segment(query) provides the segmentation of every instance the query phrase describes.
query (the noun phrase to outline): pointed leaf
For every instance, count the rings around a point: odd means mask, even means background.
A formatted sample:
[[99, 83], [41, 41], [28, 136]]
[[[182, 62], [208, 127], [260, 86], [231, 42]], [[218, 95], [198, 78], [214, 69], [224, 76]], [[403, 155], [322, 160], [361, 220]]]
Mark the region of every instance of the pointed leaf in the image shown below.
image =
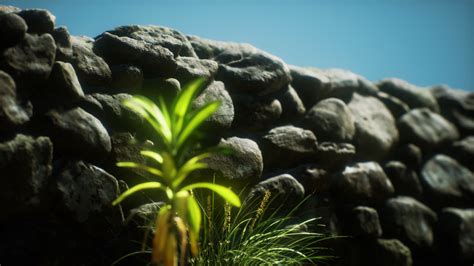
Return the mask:
[[134, 100], [144, 106], [147, 112], [149, 112], [152, 117], [157, 121], [161, 128], [164, 136], [167, 141], [171, 141], [171, 132], [170, 125], [167, 120], [164, 116], [160, 108], [150, 100], [148, 98], [141, 96], [134, 96]]
[[194, 235], [198, 236], [201, 224], [202, 218], [201, 210], [198, 203], [193, 195], [191, 195], [188, 199], [188, 205], [189, 223], [191, 230]]
[[195, 95], [204, 82], [204, 79], [197, 79], [184, 88], [179, 94], [173, 109], [174, 122], [176, 126], [176, 131], [174, 132], [178, 135], [181, 131], [184, 123], [184, 119], [190, 105]]
[[175, 180], [173, 180], [172, 185], [174, 187], [178, 187], [182, 182], [191, 172], [196, 170], [198, 169], [202, 169], [207, 168], [207, 164], [203, 163], [200, 163], [199, 161], [208, 157], [212, 154], [208, 153], [204, 153], [199, 155], [195, 156], [190, 159], [179, 169], [177, 174]]
[[189, 185], [181, 189], [182, 190], [190, 190], [198, 188], [206, 188], [211, 190], [215, 192], [231, 204], [237, 207], [241, 207], [241, 203], [239, 197], [230, 189], [223, 186], [210, 183], [203, 182], [201, 183], [197, 183]]
[[179, 136], [178, 143], [178, 147], [182, 145], [187, 139], [197, 128], [200, 125], [218, 109], [220, 105], [220, 102], [216, 101], [209, 103], [197, 111], [194, 115], [189, 121]]
[[163, 172], [158, 169], [145, 165], [133, 162], [119, 162], [116, 164], [118, 167], [131, 168], [135, 168], [143, 170], [148, 172], [156, 176], [163, 177], [164, 177]]
[[129, 196], [141, 190], [148, 189], [163, 189], [164, 191], [164, 185], [158, 182], [145, 182], [132, 187], [120, 195], [117, 199], [112, 202], [112, 205], [116, 205], [122, 201]]
[[147, 150], [143, 150], [139, 153], [142, 155], [150, 158], [154, 160], [159, 164], [163, 163], [163, 157], [158, 153], [153, 151]]

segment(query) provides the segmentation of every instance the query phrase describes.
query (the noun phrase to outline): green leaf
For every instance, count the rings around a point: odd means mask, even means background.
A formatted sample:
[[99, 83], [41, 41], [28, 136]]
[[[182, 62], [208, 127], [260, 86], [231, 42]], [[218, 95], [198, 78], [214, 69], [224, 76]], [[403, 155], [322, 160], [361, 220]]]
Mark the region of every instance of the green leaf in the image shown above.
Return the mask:
[[157, 121], [160, 126], [163, 133], [163, 135], [168, 142], [170, 142], [172, 137], [171, 132], [170, 125], [159, 107], [150, 100], [148, 98], [141, 96], [134, 96], [133, 99], [144, 106], [146, 111], [150, 113], [155, 120]]
[[202, 169], [207, 168], [207, 164], [203, 163], [200, 163], [199, 161], [210, 156], [212, 154], [208, 153], [205, 153], [195, 156], [190, 159], [184, 164], [181, 167], [177, 172], [175, 180], [173, 180], [172, 185], [174, 187], [178, 187], [182, 182], [191, 172], [196, 170], [198, 169]]
[[175, 134], [179, 134], [181, 132], [184, 122], [185, 116], [192, 101], [199, 88], [202, 86], [205, 80], [201, 78], [194, 81], [184, 88], [178, 96], [175, 104], [173, 109], [174, 121], [176, 128]]
[[241, 203], [239, 197], [230, 189], [223, 186], [205, 182], [201, 182], [203, 183], [197, 183], [189, 185], [181, 189], [182, 190], [190, 190], [198, 188], [206, 188], [211, 190], [218, 194], [227, 201], [231, 204], [237, 207], [241, 207]]
[[195, 235], [198, 235], [200, 229], [202, 216], [200, 207], [193, 195], [191, 195], [188, 199], [188, 206], [189, 222], [191, 229]]
[[120, 195], [117, 199], [112, 202], [112, 205], [116, 205], [122, 201], [129, 196], [141, 190], [148, 189], [163, 189], [164, 191], [164, 187], [162, 183], [156, 182], [146, 182], [137, 185], [129, 189]]
[[172, 155], [166, 152], [164, 153], [163, 154], [163, 161], [162, 168], [163, 172], [167, 179], [173, 181], [175, 177], [177, 172], [176, 165], [174, 161], [174, 159]]
[[200, 125], [218, 109], [220, 105], [220, 101], [215, 101], [210, 103], [199, 109], [189, 121], [179, 136], [178, 143], [177, 142], [178, 147], [182, 145], [187, 139], [196, 129], [199, 125]]
[[142, 155], [150, 158], [156, 161], [156, 162], [160, 164], [163, 163], [163, 157], [158, 153], [153, 151], [147, 150], [143, 150], [139, 153]]
[[119, 162], [116, 164], [118, 167], [131, 168], [135, 168], [143, 170], [148, 172], [156, 176], [163, 177], [164, 177], [163, 172], [158, 169], [141, 164], [133, 162]]

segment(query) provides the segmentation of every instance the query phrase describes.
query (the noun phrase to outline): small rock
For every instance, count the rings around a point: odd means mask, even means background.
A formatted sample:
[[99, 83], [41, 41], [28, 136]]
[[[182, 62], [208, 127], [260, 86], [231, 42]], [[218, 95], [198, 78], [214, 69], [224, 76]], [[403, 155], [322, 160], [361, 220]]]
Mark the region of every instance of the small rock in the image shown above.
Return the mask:
[[155, 78], [153, 79], [144, 79], [143, 84], [143, 88], [139, 93], [148, 97], [151, 99], [159, 99], [159, 97], [163, 97], [166, 102], [171, 102], [174, 100], [181, 90], [181, 86], [179, 81], [173, 78], [166, 79], [160, 78]]
[[320, 194], [324, 193], [329, 192], [331, 176], [326, 170], [322, 169], [317, 165], [313, 164], [303, 164], [305, 165], [300, 165], [295, 168], [288, 170], [286, 173], [292, 176], [301, 184], [302, 184], [307, 195], [313, 193]]
[[30, 110], [21, 105], [17, 97], [15, 82], [13, 80], [6, 72], [0, 71], [0, 132], [10, 130], [14, 128], [24, 124], [29, 121], [32, 114]]
[[292, 126], [280, 126], [272, 129], [262, 137], [260, 144], [264, 161], [265, 170], [268, 171], [269, 169], [291, 167], [301, 162], [314, 158], [316, 153], [317, 140], [315, 136], [311, 131]]
[[180, 57], [176, 58], [177, 66], [175, 78], [179, 80], [181, 84], [186, 84], [195, 80], [201, 78], [209, 82], [212, 81], [218, 69], [218, 65], [216, 61], [205, 59], [200, 59], [193, 57]]
[[371, 259], [369, 263], [370, 264], [381, 266], [412, 266], [413, 264], [412, 255], [410, 249], [397, 239], [377, 239], [375, 245], [375, 249], [372, 254], [376, 256], [374, 260]]
[[415, 170], [419, 170], [421, 166], [423, 155], [421, 149], [417, 146], [413, 144], [409, 143], [410, 144], [401, 145], [396, 152], [396, 158], [407, 166]]
[[378, 92], [377, 94], [377, 98], [389, 109], [393, 116], [397, 119], [401, 116], [408, 112], [411, 109], [406, 104], [399, 99], [388, 94], [383, 92]]
[[333, 193], [338, 201], [345, 204], [358, 204], [371, 206], [383, 203], [388, 198], [394, 194], [394, 189], [392, 184], [380, 165], [375, 162], [368, 162], [364, 163], [358, 163], [351, 166], [347, 166], [342, 172], [334, 174], [331, 186], [332, 193]]
[[329, 78], [330, 82], [330, 89], [328, 93], [324, 98], [328, 98], [332, 97], [341, 99], [346, 102], [350, 101], [351, 97], [355, 93], [366, 96], [374, 96], [378, 93], [378, 88], [373, 84], [365, 78], [359, 75], [347, 70], [341, 69], [326, 69], [321, 71]]
[[68, 57], [69, 58], [73, 58], [73, 53], [72, 42], [71, 37], [66, 27], [60, 26], [62, 27], [55, 28], [52, 34], [56, 44], [56, 60], [61, 61], [66, 61]]
[[112, 83], [109, 85], [116, 90], [126, 92], [136, 92], [141, 89], [143, 85], [144, 79], [143, 73], [141, 69], [135, 66], [122, 64], [124, 65], [115, 65], [110, 67], [112, 74]]
[[448, 145], [460, 137], [456, 128], [449, 122], [441, 116], [425, 108], [421, 109], [414, 109], [404, 115], [399, 119], [397, 124], [400, 134], [401, 141], [405, 143], [412, 143], [420, 147], [425, 152], [429, 153]]
[[318, 144], [316, 151], [316, 160], [321, 168], [331, 170], [337, 170], [344, 167], [350, 163], [356, 155], [356, 149], [352, 144], [348, 143], [339, 143], [327, 142], [323, 142]]
[[56, 17], [47, 10], [43, 9], [26, 9], [19, 12], [18, 11], [18, 15], [24, 19], [28, 26], [28, 32], [38, 34], [48, 33], [52, 33], [54, 29]]
[[21, 9], [17, 7], [4, 5], [0, 5], [0, 14], [17, 13], [21, 11]]
[[440, 250], [445, 254], [447, 260], [452, 263], [453, 260], [463, 265], [471, 264], [474, 260], [474, 209], [468, 209], [444, 208], [439, 216], [440, 241], [439, 242], [441, 246]]
[[350, 142], [355, 134], [356, 128], [355, 130], [354, 118], [351, 112], [345, 103], [341, 100], [334, 98], [330, 98], [321, 101], [312, 107], [307, 113], [303, 122], [303, 127], [312, 130], [315, 135], [323, 141]]
[[280, 93], [277, 99], [280, 103], [282, 107], [282, 113], [280, 117], [280, 122], [285, 123], [292, 123], [296, 122], [302, 118], [303, 118], [306, 112], [306, 109], [302, 101], [297, 93], [293, 87], [289, 86]]
[[423, 191], [419, 178], [416, 172], [409, 168], [401, 162], [397, 161], [390, 161], [384, 165], [384, 170], [391, 181], [395, 189], [395, 193], [398, 195], [410, 196], [417, 199], [421, 199]]
[[232, 125], [233, 129], [244, 131], [262, 131], [272, 127], [280, 119], [282, 112], [282, 108], [281, 104], [277, 99], [269, 97], [258, 97], [248, 94], [231, 94], [232, 100], [234, 104], [235, 116]]
[[368, 238], [379, 238], [382, 234], [382, 230], [379, 219], [379, 216], [376, 210], [370, 207], [359, 206], [352, 209], [349, 215], [348, 228], [348, 233], [350, 236]]
[[309, 109], [326, 96], [329, 92], [331, 88], [330, 79], [323, 72], [316, 69], [310, 68], [305, 68], [294, 66], [290, 66], [292, 80], [291, 84], [301, 98], [306, 108]]
[[57, 61], [53, 64], [53, 68], [48, 81], [48, 89], [46, 93], [47, 97], [54, 98], [58, 101], [63, 102], [63, 101], [70, 102], [76, 102], [80, 100], [84, 97], [84, 93], [76, 75], [75, 71], [71, 64], [63, 62]]
[[399, 99], [408, 105], [411, 109], [418, 108], [427, 108], [434, 112], [439, 112], [439, 108], [438, 104], [436, 100], [431, 94], [429, 90], [422, 88], [418, 87], [403, 80], [395, 78], [389, 78], [380, 81], [376, 84], [381, 91]]
[[421, 179], [424, 190], [428, 200], [436, 207], [446, 207], [450, 206], [455, 207], [460, 207], [471, 206], [474, 201], [474, 176], [472, 172], [466, 168], [462, 166], [455, 160], [447, 156], [441, 154], [435, 156], [424, 164], [421, 174]]
[[365, 159], [379, 160], [387, 156], [398, 142], [399, 134], [393, 116], [383, 103], [378, 100], [377, 98], [369, 96], [362, 96], [355, 92], [348, 106], [354, 117], [356, 132], [353, 141], [358, 151], [358, 157]]
[[0, 43], [0, 50], [9, 47], [13, 46], [19, 43], [24, 37], [27, 31], [27, 25], [25, 21], [19, 16], [13, 13], [7, 13], [3, 14], [0, 14], [0, 25], [3, 25], [0, 29], [0, 35], [2, 39]]
[[382, 227], [385, 236], [399, 239], [413, 251], [417, 252], [422, 251], [426, 252], [433, 249], [434, 235], [433, 230], [437, 220], [437, 215], [428, 207], [422, 203], [410, 197], [400, 196], [388, 200], [385, 204], [382, 214]]
[[447, 154], [456, 160], [460, 163], [465, 167], [469, 168], [472, 171], [474, 171], [474, 136], [470, 136], [455, 142], [450, 146], [446, 152]]

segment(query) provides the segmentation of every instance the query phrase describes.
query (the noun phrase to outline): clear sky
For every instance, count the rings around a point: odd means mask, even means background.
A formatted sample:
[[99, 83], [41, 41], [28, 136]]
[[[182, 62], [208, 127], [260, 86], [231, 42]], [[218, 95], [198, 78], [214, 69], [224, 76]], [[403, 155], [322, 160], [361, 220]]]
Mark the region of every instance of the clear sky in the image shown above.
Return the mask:
[[323, 68], [335, 67], [348, 69], [374, 81], [387, 77], [399, 77], [421, 86], [426, 86], [443, 83], [456, 88], [474, 91], [474, 0], [266, 0], [105, 0], [101, 1], [85, 0], [30, 0], [18, 1], [0, 0], [0, 4], [13, 5], [25, 8], [47, 8], [57, 16], [57, 25], [66, 25], [72, 34], [94, 36], [120, 25], [135, 24], [154, 24], [172, 27], [185, 33], [218, 40], [250, 43], [279, 57], [290, 64]]

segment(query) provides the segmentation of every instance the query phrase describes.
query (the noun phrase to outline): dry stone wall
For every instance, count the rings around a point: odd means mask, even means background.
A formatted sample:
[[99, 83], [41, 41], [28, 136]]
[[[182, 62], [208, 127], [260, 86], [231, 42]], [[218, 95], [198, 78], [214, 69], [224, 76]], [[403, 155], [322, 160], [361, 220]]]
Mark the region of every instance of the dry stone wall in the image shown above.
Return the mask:
[[231, 156], [217, 155], [206, 161], [221, 183], [227, 183], [235, 188], [250, 187], [253, 194], [268, 190], [280, 197], [279, 203], [290, 205], [311, 194], [305, 210], [313, 217], [322, 217], [328, 233], [353, 237], [335, 244], [336, 265], [472, 265], [474, 256], [474, 94], [444, 86], [422, 88], [399, 79], [385, 79], [375, 83], [347, 70], [300, 67], [288, 65], [277, 57], [248, 44], [215, 41], [187, 35], [173, 29], [157, 26], [122, 26], [105, 32], [94, 38], [70, 35], [66, 27], [55, 26], [55, 17], [49, 11], [40, 9], [22, 10], [14, 7], [0, 6], [0, 236], [0, 264], [29, 265], [107, 265], [130, 249], [127, 243], [135, 229], [125, 222], [130, 213], [138, 216], [145, 210], [157, 210], [146, 196], [138, 196], [115, 208], [110, 203], [124, 189], [142, 180], [143, 173], [115, 168], [115, 162], [125, 160], [142, 161], [139, 150], [150, 145], [151, 131], [139, 116], [121, 105], [122, 100], [134, 94], [172, 99], [186, 82], [202, 77], [207, 79], [206, 87], [193, 104], [198, 107], [217, 98], [223, 105], [204, 125], [206, 136], [204, 145], [217, 144], [235, 150]]

